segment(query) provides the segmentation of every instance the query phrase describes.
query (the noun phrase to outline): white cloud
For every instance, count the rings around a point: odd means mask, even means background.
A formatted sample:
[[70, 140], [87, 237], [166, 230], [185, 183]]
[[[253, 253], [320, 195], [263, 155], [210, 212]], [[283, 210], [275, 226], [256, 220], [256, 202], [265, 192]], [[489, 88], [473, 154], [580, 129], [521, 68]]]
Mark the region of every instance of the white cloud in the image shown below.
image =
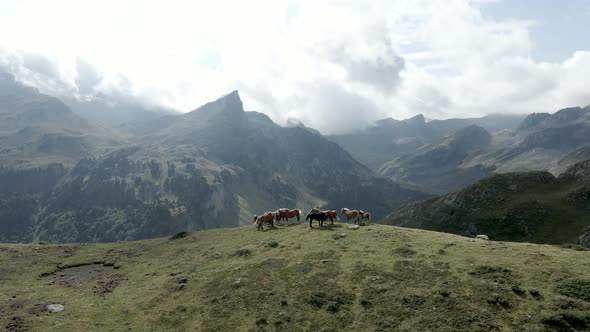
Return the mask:
[[100, 93], [138, 99], [147, 104], [159, 104], [187, 111], [234, 89], [239, 89], [247, 108], [264, 112], [281, 124], [293, 117], [326, 133], [353, 130], [386, 115], [401, 118], [423, 113], [430, 118], [480, 115], [491, 112], [512, 112], [553, 111], [561, 107], [590, 103], [590, 92], [585, 86], [590, 68], [590, 53], [581, 50], [562, 63], [535, 62], [530, 56], [534, 43], [529, 34], [535, 22], [510, 20], [492, 21], [481, 16], [480, 7], [490, 1], [451, 0], [447, 1], [411, 1], [379, 0], [358, 2], [350, 0], [313, 1], [264, 0], [242, 1], [109, 1], [93, 2], [57, 0], [53, 1], [26, 1], [4, 4], [0, 12], [0, 61], [19, 73], [20, 77], [48, 91], [84, 94]]

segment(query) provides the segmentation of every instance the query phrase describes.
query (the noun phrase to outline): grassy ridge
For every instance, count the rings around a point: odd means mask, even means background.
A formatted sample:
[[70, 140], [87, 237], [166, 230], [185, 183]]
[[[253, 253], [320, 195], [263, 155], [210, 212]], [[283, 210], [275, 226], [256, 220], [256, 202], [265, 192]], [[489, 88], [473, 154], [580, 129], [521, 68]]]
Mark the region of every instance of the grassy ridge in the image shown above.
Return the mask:
[[[12, 331], [24, 330], [149, 331], [177, 330], [198, 331], [302, 331], [374, 330], [379, 331], [500, 331], [579, 330], [590, 329], [590, 280], [590, 252], [545, 245], [474, 240], [448, 234], [373, 224], [354, 231], [341, 224], [311, 230], [304, 224], [258, 232], [252, 227], [210, 230], [151, 240], [90, 245], [0, 245], [0, 327]], [[47, 313], [44, 306], [51, 303], [64, 304], [65, 311], [57, 313]], [[93, 266], [104, 272], [98, 280], [86, 277]]]

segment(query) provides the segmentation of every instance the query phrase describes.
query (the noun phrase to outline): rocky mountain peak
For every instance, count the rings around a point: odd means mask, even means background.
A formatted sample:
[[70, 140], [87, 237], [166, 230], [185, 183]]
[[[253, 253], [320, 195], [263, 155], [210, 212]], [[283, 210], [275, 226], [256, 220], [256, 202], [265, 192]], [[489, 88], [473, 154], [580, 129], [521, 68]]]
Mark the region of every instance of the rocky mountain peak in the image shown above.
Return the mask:
[[574, 164], [571, 166], [564, 172], [559, 176], [561, 177], [567, 176], [580, 177], [589, 177], [590, 175], [590, 159], [588, 160], [582, 161]]
[[208, 103], [189, 113], [237, 113], [239, 114], [244, 113], [243, 104], [237, 90], [235, 90], [230, 93], [223, 96], [214, 101]]
[[531, 113], [523, 120], [517, 129], [518, 130], [526, 130], [534, 128], [541, 124], [544, 121], [552, 115], [548, 113]]
[[464, 151], [479, 150], [483, 149], [489, 145], [492, 138], [490, 134], [483, 128], [479, 126], [475, 125], [470, 125], [455, 132], [452, 137], [452, 143], [454, 146], [461, 147]]

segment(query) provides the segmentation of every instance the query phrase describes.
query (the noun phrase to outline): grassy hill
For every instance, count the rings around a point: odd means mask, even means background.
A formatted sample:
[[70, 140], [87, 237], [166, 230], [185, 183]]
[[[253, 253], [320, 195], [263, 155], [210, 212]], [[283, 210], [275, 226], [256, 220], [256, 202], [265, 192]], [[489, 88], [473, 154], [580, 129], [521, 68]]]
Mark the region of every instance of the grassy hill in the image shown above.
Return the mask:
[[[93, 244], [43, 245], [0, 244], [0, 331], [166, 331], [429, 331], [581, 331], [590, 329], [590, 252], [555, 246], [475, 240], [454, 235], [374, 224], [353, 231], [344, 224], [311, 229], [303, 223], [259, 232], [252, 226], [229, 229], [218, 229], [182, 234], [175, 237], [129, 242]], [[66, 310], [50, 314], [45, 308], [48, 304], [62, 304]]]
[[426, 201], [410, 203], [399, 208], [382, 221], [387, 224], [433, 230], [465, 235], [485, 234], [496, 240], [513, 241], [527, 241], [539, 243], [574, 243], [590, 225], [590, 161], [575, 163], [557, 178], [546, 171], [497, 174], [484, 179], [459, 191], [443, 195]]

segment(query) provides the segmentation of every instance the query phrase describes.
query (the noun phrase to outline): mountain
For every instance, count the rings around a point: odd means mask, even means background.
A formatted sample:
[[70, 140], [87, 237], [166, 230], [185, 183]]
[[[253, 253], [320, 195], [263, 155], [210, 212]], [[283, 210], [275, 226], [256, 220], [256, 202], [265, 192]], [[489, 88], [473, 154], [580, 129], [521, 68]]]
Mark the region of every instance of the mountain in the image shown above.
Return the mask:
[[[184, 230], [193, 230], [251, 224], [253, 215], [283, 207], [309, 209], [314, 206], [363, 208], [378, 218], [405, 202], [429, 197], [424, 193], [404, 187], [390, 180], [377, 176], [336, 144], [326, 139], [316, 131], [302, 126], [285, 128], [277, 125], [264, 114], [244, 111], [239, 94], [235, 91], [186, 114], [165, 116], [139, 124], [126, 138], [126, 145], [101, 154], [81, 155], [74, 165], [57, 162], [31, 167], [0, 167], [0, 179], [7, 188], [0, 198], [7, 210], [0, 212], [2, 223], [1, 241], [99, 242], [137, 239], [161, 236]], [[43, 179], [44, 186], [30, 186], [26, 179], [32, 174]], [[14, 213], [17, 207], [29, 206], [23, 213]]]
[[391, 118], [378, 121], [372, 126], [349, 134], [328, 136], [329, 138], [343, 147], [357, 159], [373, 170], [377, 170], [390, 161], [403, 154], [411, 153], [417, 149], [436, 143], [460, 129], [473, 125], [477, 125], [492, 133], [503, 130], [514, 130], [523, 117], [515, 115], [490, 115], [480, 118], [451, 119], [426, 121], [425, 117], [420, 114], [409, 119], [403, 120], [396, 120]]
[[[339, 223], [319, 229], [316, 222], [312, 231], [307, 225], [285, 226], [259, 233], [253, 226], [178, 234], [169, 238], [102, 244], [58, 244], [0, 245], [0, 278], [0, 328], [9, 331], [41, 331], [58, 329], [68, 331], [112, 330], [153, 331], [417, 331], [588, 331], [590, 327], [590, 267], [587, 263], [589, 252], [554, 246], [476, 240], [448, 234], [378, 225], [352, 230]], [[49, 312], [47, 306], [53, 304], [60, 308], [61, 312]]]
[[86, 99], [67, 96], [58, 97], [74, 112], [84, 118], [88, 119], [92, 122], [107, 127], [119, 128], [122, 131], [131, 131], [139, 124], [148, 121], [170, 114], [174, 114], [174, 111], [163, 107], [142, 105], [135, 101], [131, 100], [120, 100], [114, 101], [108, 96], [100, 95], [90, 99]]
[[590, 225], [590, 161], [584, 161], [573, 165], [557, 178], [547, 171], [534, 171], [530, 172], [497, 174], [482, 180], [462, 190], [444, 195], [422, 202], [411, 203], [400, 208], [384, 219], [384, 223], [401, 226], [441, 231], [464, 235], [487, 234], [491, 239], [509, 241], [522, 241], [544, 243], [574, 243]]
[[470, 156], [486, 150], [491, 142], [491, 136], [484, 128], [472, 125], [461, 129], [437, 143], [421, 147], [412, 153], [404, 154], [385, 164], [378, 170], [379, 174], [389, 177], [398, 182], [410, 185], [432, 193], [442, 193], [459, 189], [492, 173], [495, 168], [478, 165], [471, 167], [463, 167], [462, 163]]
[[548, 170], [556, 174], [563, 170], [563, 158], [572, 160], [573, 154], [590, 146], [590, 107], [572, 107], [559, 110], [552, 114], [534, 113], [525, 118], [515, 131], [505, 133], [499, 138], [503, 143], [472, 159], [473, 164], [481, 164], [487, 166], [493, 165], [497, 168], [496, 172], [529, 171], [534, 170]]
[[98, 153], [112, 147], [121, 147], [121, 137], [112, 131], [95, 126], [73, 112], [59, 99], [40, 93], [37, 89], [23, 85], [15, 80], [11, 75], [0, 72], [0, 164], [6, 166], [32, 167], [41, 164], [49, 164], [53, 162], [61, 162], [71, 164], [80, 158]]

